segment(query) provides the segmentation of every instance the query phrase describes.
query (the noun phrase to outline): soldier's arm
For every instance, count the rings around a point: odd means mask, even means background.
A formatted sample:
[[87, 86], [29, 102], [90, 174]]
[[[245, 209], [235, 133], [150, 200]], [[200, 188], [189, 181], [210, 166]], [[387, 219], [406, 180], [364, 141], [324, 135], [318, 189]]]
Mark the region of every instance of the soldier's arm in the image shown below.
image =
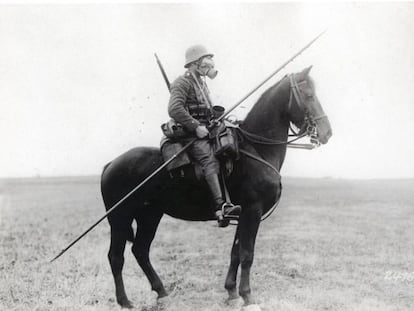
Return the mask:
[[170, 91], [171, 93], [169, 102], [168, 107], [168, 112], [169, 116], [177, 122], [181, 123], [187, 130], [193, 132], [201, 124], [189, 114], [185, 106], [187, 95], [190, 89], [191, 85], [188, 81], [180, 77], [175, 80], [171, 85]]

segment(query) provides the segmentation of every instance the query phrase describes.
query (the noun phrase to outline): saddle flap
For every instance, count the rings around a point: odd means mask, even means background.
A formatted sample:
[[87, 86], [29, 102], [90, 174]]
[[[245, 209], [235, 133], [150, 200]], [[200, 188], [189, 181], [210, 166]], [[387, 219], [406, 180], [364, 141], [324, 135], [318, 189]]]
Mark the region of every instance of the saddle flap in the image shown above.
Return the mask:
[[[161, 141], [161, 151], [163, 158], [164, 162], [168, 160], [174, 156], [180, 151], [182, 150], [183, 146], [180, 142], [177, 142], [170, 139], [166, 137], [164, 137]], [[183, 167], [183, 166], [191, 164], [191, 160], [186, 152], [184, 152], [179, 155], [170, 163], [166, 167], [168, 171]]]

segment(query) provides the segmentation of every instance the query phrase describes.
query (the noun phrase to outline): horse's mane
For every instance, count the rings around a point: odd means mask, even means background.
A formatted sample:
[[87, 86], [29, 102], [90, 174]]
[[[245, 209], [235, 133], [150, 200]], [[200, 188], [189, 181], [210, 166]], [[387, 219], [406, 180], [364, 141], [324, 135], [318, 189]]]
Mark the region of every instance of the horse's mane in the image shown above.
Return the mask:
[[284, 85], [284, 81], [285, 83], [288, 78], [288, 75], [283, 76], [280, 80], [270, 87], [262, 94], [248, 113], [243, 121], [243, 123], [250, 118], [254, 117], [253, 116], [261, 111], [263, 112], [264, 110], [262, 106], [267, 105], [270, 99], [274, 97], [275, 93], [279, 91], [281, 87], [285, 86]]

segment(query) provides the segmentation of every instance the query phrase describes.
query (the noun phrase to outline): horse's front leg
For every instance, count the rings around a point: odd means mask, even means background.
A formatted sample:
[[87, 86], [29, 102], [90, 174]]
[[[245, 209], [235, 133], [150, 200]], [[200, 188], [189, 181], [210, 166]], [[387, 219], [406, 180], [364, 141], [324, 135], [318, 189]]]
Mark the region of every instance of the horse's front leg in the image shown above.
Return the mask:
[[239, 253], [240, 248], [239, 247], [239, 227], [237, 227], [231, 252], [231, 257], [230, 264], [225, 283], [225, 288], [228, 292], [229, 296], [229, 300], [236, 299], [239, 297], [237, 293], [236, 287], [237, 273], [240, 262]]
[[253, 262], [254, 254], [254, 248], [257, 234], [262, 214], [261, 203], [254, 203], [243, 210], [240, 219], [239, 224], [240, 246], [240, 254], [241, 276], [239, 287], [239, 293], [244, 300], [245, 305], [249, 305], [254, 303], [251, 295], [250, 280], [250, 270]]

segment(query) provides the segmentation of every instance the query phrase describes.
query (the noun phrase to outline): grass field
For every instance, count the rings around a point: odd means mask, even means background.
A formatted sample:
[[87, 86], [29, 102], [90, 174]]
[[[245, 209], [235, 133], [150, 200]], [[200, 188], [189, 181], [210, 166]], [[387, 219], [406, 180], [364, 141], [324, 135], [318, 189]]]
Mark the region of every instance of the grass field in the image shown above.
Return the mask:
[[[251, 282], [253, 292], [262, 310], [414, 310], [414, 180], [373, 181], [357, 181], [326, 179], [302, 179], [284, 178], [281, 204], [273, 215], [262, 224], [257, 240], [256, 253]], [[114, 294], [114, 286], [107, 258], [109, 243], [109, 225], [105, 221], [54, 263], [48, 261], [105, 212], [100, 194], [98, 177], [78, 178], [42, 178], [0, 180], [0, 310], [118, 310]], [[162, 221], [151, 252], [154, 265], [170, 293], [169, 299], [158, 305], [143, 273], [138, 266], [127, 245], [124, 275], [127, 292], [137, 310], [153, 311], [158, 310], [186, 311], [201, 310], [238, 310], [242, 301], [229, 305], [225, 304], [226, 293], [223, 287], [229, 261], [229, 254], [235, 228], [218, 229], [213, 222], [201, 223], [180, 221], [165, 216]]]

